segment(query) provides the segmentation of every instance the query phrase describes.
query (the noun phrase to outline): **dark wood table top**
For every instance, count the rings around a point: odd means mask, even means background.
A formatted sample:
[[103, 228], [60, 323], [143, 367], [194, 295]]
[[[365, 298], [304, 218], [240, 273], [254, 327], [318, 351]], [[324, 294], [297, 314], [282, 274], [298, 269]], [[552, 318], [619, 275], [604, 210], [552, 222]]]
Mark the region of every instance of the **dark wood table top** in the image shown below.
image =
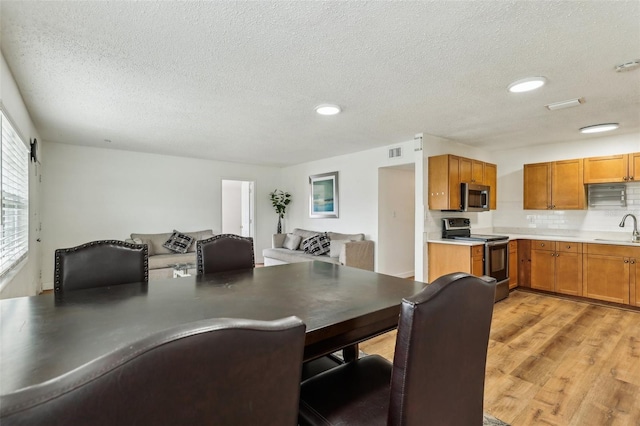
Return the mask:
[[53, 294], [0, 300], [0, 394], [4, 394], [57, 377], [96, 358], [152, 333], [184, 323], [210, 318], [239, 318], [271, 320], [293, 315], [302, 319], [307, 326], [304, 360], [309, 360], [364, 340], [397, 327], [401, 300], [420, 291], [424, 284], [368, 271], [316, 261], [189, 277], [130, 284], [68, 292], [60, 297]]

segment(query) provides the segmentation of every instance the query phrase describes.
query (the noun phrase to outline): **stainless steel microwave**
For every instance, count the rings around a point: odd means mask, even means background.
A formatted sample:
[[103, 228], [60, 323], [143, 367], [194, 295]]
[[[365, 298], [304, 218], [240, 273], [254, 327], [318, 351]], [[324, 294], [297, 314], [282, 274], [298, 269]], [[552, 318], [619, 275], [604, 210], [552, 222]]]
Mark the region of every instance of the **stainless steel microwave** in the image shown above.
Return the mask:
[[480, 211], [490, 211], [490, 187], [485, 185], [481, 185], [466, 183], [462, 182], [461, 185], [461, 211], [475, 212]]

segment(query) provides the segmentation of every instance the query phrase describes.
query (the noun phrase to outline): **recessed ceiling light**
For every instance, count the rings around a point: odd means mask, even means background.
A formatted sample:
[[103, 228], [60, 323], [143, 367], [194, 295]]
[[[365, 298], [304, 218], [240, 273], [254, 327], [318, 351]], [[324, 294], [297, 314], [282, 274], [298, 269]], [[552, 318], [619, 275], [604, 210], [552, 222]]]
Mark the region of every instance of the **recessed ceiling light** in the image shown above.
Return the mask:
[[323, 104], [316, 106], [315, 109], [318, 114], [325, 115], [335, 115], [341, 112], [341, 108], [337, 105], [331, 104]]
[[546, 77], [531, 77], [519, 80], [513, 82], [508, 86], [508, 90], [513, 93], [518, 93], [530, 91], [537, 89], [543, 86], [546, 82]]
[[601, 124], [583, 127], [584, 128], [580, 128], [580, 132], [584, 134], [604, 132], [614, 130], [619, 128], [619, 123], [604, 123], [606, 124]]

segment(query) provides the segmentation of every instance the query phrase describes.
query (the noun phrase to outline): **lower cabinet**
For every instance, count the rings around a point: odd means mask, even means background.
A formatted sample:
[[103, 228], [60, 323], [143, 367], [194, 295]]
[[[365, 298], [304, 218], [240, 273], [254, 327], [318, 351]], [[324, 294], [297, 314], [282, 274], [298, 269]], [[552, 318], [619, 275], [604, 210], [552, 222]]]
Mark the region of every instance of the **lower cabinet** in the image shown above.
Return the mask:
[[518, 266], [519, 262], [518, 255], [518, 240], [510, 240], [509, 243], [509, 289], [512, 289], [518, 286]]
[[593, 244], [585, 244], [583, 292], [584, 296], [605, 301], [640, 306], [639, 286], [640, 268], [635, 267], [640, 258], [640, 248], [624, 246]]
[[581, 296], [583, 291], [582, 278], [583, 269], [582, 260], [582, 243], [551, 241], [533, 240], [531, 246], [531, 260], [530, 283], [531, 288], [565, 294]]
[[484, 245], [473, 245], [475, 246], [463, 245], [432, 243], [428, 243], [428, 281], [432, 282], [440, 276], [455, 272], [464, 272], [479, 276], [483, 275], [484, 271]]

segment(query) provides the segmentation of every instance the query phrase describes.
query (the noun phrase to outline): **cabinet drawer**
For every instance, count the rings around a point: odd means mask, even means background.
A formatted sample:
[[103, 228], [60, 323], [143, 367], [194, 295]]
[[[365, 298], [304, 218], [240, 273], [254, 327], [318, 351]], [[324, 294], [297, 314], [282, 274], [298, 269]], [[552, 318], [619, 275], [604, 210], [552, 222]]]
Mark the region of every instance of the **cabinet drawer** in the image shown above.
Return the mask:
[[483, 256], [484, 254], [484, 245], [479, 245], [475, 246], [472, 246], [471, 250], [472, 256], [472, 257]]
[[532, 240], [531, 250], [538, 250], [555, 251], [555, 242], [553, 241], [541, 240]]
[[559, 241], [556, 243], [557, 249], [557, 251], [561, 252], [572, 253], [582, 253], [582, 245], [581, 243], [571, 242], [567, 242]]

